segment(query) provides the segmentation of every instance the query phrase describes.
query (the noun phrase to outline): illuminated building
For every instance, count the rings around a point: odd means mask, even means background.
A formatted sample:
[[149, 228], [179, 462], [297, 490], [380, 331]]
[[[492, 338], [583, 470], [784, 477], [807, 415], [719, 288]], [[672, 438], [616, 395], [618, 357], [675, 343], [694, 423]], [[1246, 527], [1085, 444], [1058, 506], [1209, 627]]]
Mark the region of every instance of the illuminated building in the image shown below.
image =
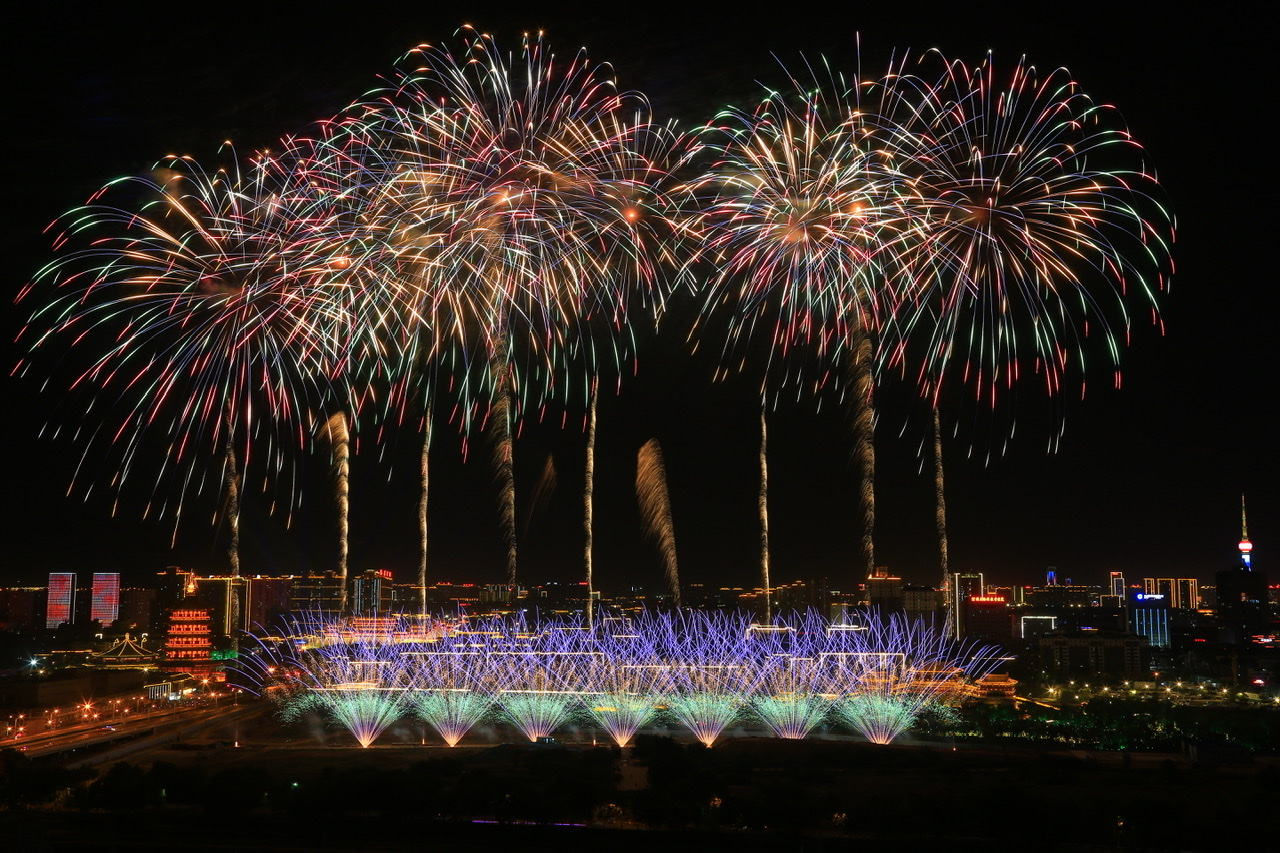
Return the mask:
[[308, 575], [294, 579], [290, 594], [290, 610], [296, 613], [303, 612], [336, 616], [340, 611], [342, 602], [343, 580], [336, 572], [328, 571], [320, 575]]
[[192, 577], [193, 592], [190, 585], [186, 603], [192, 603], [209, 609], [213, 618], [212, 626], [215, 634], [225, 637], [231, 636], [236, 632], [249, 631], [253, 626], [249, 619], [249, 609], [244, 605], [247, 579], [242, 576], [227, 576]]
[[154, 669], [160, 658], [160, 653], [148, 649], [141, 643], [134, 640], [131, 635], [127, 634], [103, 653], [93, 655], [93, 664], [98, 667], [113, 669]]
[[1027, 602], [1035, 607], [1062, 611], [1074, 608], [1090, 608], [1099, 606], [1102, 590], [1096, 586], [1068, 584], [1056, 584], [1034, 588], [1027, 594]]
[[115, 622], [119, 615], [120, 591], [120, 575], [116, 573], [94, 573], [92, 582], [90, 620], [99, 622], [102, 626], [107, 626]]
[[1143, 591], [1148, 594], [1164, 595], [1170, 607], [1177, 609], [1195, 610], [1199, 607], [1200, 599], [1197, 580], [1193, 578], [1143, 578]]
[[289, 612], [293, 581], [293, 577], [268, 577], [254, 576], [243, 578], [246, 588], [246, 622], [250, 631], [257, 631], [260, 627], [273, 625]]
[[971, 595], [965, 600], [960, 617], [964, 623], [963, 636], [968, 639], [980, 639], [999, 643], [1011, 639], [1013, 633], [1011, 611], [1004, 595]]
[[903, 582], [900, 577], [891, 576], [886, 569], [881, 567], [876, 569], [872, 575], [868, 577], [866, 584], [868, 604], [882, 614], [901, 612], [904, 608], [904, 597]]
[[124, 587], [120, 591], [119, 613], [117, 619], [117, 627], [141, 633], [148, 633], [156, 630], [159, 626], [157, 622], [157, 590], [150, 588], [142, 588]]
[[70, 624], [74, 622], [75, 607], [76, 573], [49, 573], [46, 618], [46, 628], [53, 629], [64, 623]]
[[964, 622], [962, 615], [964, 611], [963, 605], [970, 595], [981, 595], [985, 594], [983, 573], [969, 573], [955, 572], [951, 577], [949, 607], [951, 614], [951, 623], [957, 638], [963, 636]]
[[1056, 630], [1058, 616], [1048, 615], [1024, 615], [1019, 617], [1017, 621], [1019, 638], [1028, 638], [1046, 635]]
[[988, 673], [977, 680], [973, 685], [974, 691], [979, 697], [986, 699], [1010, 699], [1015, 698], [1018, 681], [1007, 674], [999, 673]]
[[1109, 573], [1109, 579], [1110, 595], [1117, 597], [1123, 600], [1125, 596], [1125, 580], [1122, 572], [1114, 571]]
[[426, 592], [428, 608], [433, 610], [446, 609], [452, 612], [460, 612], [460, 608], [472, 606], [480, 602], [481, 598], [481, 590], [479, 586], [473, 583], [462, 583], [441, 582], [428, 586]]
[[190, 595], [196, 593], [195, 575], [194, 571], [187, 571], [175, 566], [168, 566], [165, 571], [157, 573], [158, 602], [163, 609], [181, 603]]
[[388, 613], [394, 606], [392, 574], [389, 570], [378, 570], [370, 569], [353, 578], [351, 582], [351, 612], [358, 615], [375, 616]]
[[1143, 672], [1142, 657], [1145, 640], [1132, 634], [1094, 629], [1077, 629], [1079, 630], [1054, 632], [1041, 637], [1039, 643], [1042, 665], [1049, 671], [1087, 675], [1100, 674], [1121, 677], [1133, 677]]
[[1158, 648], [1168, 648], [1170, 644], [1169, 624], [1170, 606], [1168, 599], [1163, 594], [1139, 592], [1135, 590], [1128, 601], [1129, 615], [1129, 628], [1132, 633], [1146, 638], [1151, 646]]
[[188, 673], [197, 677], [209, 677], [213, 672], [214, 666], [212, 656], [213, 651], [212, 634], [213, 615], [210, 609], [197, 607], [177, 607], [169, 611], [167, 635], [163, 650], [164, 666], [171, 670]]
[[923, 618], [929, 621], [937, 616], [941, 595], [939, 591], [929, 585], [903, 585], [903, 609], [909, 620], [913, 620]]
[[1241, 561], [1242, 567], [1246, 570], [1251, 570], [1251, 557], [1252, 545], [1248, 538], [1247, 529], [1247, 518], [1245, 502], [1245, 498], [1242, 494], [1241, 504], [1242, 522], [1242, 537], [1238, 546], [1241, 556]]

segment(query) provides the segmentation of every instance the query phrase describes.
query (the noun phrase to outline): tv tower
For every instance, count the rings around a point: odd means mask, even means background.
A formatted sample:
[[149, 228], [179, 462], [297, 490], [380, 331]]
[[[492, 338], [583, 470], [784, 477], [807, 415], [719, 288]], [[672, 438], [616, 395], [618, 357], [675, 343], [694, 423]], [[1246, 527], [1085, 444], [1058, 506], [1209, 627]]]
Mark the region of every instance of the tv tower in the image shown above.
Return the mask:
[[1247, 570], [1251, 570], [1251, 565], [1250, 561], [1252, 546], [1247, 534], [1247, 520], [1245, 504], [1245, 497], [1242, 493], [1241, 504], [1242, 532], [1242, 538], [1238, 546], [1241, 554], [1241, 560], [1243, 568]]

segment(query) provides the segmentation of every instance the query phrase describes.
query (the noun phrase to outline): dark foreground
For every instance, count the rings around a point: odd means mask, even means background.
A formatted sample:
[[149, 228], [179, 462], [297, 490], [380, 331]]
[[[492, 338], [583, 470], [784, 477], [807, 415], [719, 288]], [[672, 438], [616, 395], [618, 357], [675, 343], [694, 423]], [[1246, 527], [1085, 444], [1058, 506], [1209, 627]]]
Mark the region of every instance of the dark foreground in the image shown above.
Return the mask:
[[724, 740], [712, 748], [663, 736], [641, 736], [630, 750], [576, 745], [378, 746], [365, 750], [343, 746], [214, 742], [153, 750], [98, 769], [96, 778], [63, 791], [53, 808], [41, 806], [0, 813], [0, 849], [8, 851], [292, 851], [509, 850], [714, 851], [994, 850], [1280, 850], [1273, 808], [1280, 794], [1280, 767], [1267, 759], [1198, 764], [1183, 756], [925, 745], [878, 746], [845, 740], [784, 741], [747, 737]]

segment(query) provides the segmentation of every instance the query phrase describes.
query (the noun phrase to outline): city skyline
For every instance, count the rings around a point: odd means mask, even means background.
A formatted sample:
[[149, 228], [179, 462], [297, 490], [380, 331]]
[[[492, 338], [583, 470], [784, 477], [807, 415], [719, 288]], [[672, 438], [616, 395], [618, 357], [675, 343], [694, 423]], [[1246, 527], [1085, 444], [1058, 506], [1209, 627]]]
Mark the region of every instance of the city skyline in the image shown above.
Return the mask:
[[[842, 34], [790, 22], [757, 34], [747, 24], [693, 19], [680, 27], [604, 18], [472, 18], [510, 48], [523, 30], [544, 27], [549, 44], [566, 56], [585, 43], [593, 61], [614, 63], [620, 87], [648, 94], [658, 118], [676, 118], [683, 128], [711, 119], [721, 95], [750, 108], [763, 91], [754, 81], [783, 85], [772, 51], [789, 63], [799, 50], [853, 73], [853, 30], [861, 30], [862, 62], [878, 68], [891, 49], [932, 48], [977, 63], [988, 47], [1009, 64], [1022, 54], [1045, 68], [1065, 65], [1099, 102], [1115, 104], [1147, 151], [1179, 222], [1172, 290], [1159, 296], [1165, 334], [1135, 317], [1132, 344], [1121, 355], [1125, 387], [1112, 391], [1106, 363], [1090, 373], [1086, 399], [1065, 399], [1066, 433], [1056, 455], [1044, 453], [1053, 429], [1033, 385], [1021, 393], [1017, 436], [1002, 456], [1003, 434], [969, 424], [946, 444], [952, 570], [981, 571], [998, 583], [1038, 583], [1049, 565], [1078, 582], [1103, 583], [1109, 570], [1131, 577], [1210, 577], [1231, 564], [1239, 534], [1238, 495], [1245, 493], [1260, 571], [1273, 566], [1278, 497], [1268, 475], [1278, 467], [1263, 416], [1276, 345], [1262, 325], [1276, 299], [1261, 262], [1261, 224], [1244, 174], [1206, 176], [1186, 127], [1202, 118], [1189, 105], [1214, 104], [1230, 127], [1232, 151], [1261, 151], [1261, 132], [1243, 118], [1262, 77], [1249, 71], [1251, 34], [1165, 22], [1114, 20], [1096, 10], [1046, 32], [997, 20], [905, 22], [872, 13]], [[40, 227], [106, 181], [187, 149], [204, 158], [230, 133], [242, 154], [345, 107], [418, 40], [457, 45], [454, 29], [466, 19], [435, 14], [345, 51], [342, 28], [311, 19], [296, 33], [282, 21], [228, 34], [219, 54], [260, 59], [256, 73], [210, 58], [153, 68], [144, 51], [162, 49], [143, 19], [114, 20], [98, 42], [78, 42], [46, 20], [25, 49], [28, 60], [68, 38], [86, 57], [15, 93], [39, 120], [18, 156], [59, 166], [21, 179], [22, 227], [6, 235], [19, 287], [51, 256]], [[621, 394], [602, 393], [596, 484], [596, 579], [601, 587], [660, 583], [662, 560], [641, 534], [633, 487], [636, 450], [657, 437], [666, 457], [683, 581], [757, 585], [756, 451], [758, 407], [749, 378], [712, 384], [710, 360], [689, 357], [680, 334], [664, 329], [661, 340], [642, 341], [638, 375], [624, 379]], [[77, 449], [70, 440], [37, 438], [47, 396], [33, 381], [10, 378], [10, 397], [21, 402], [14, 424], [21, 506], [10, 522], [16, 544], [0, 582], [37, 581], [51, 571], [121, 571], [127, 580], [176, 563], [208, 573], [225, 568], [225, 545], [209, 523], [217, 501], [196, 502], [171, 552], [167, 525], [137, 521], [145, 495], [128, 496], [115, 520], [106, 484], [63, 498]], [[837, 586], [858, 580], [852, 435], [830, 399], [805, 398], [770, 415], [770, 528], [774, 583], [827, 576]], [[877, 562], [912, 583], [936, 580], [931, 459], [916, 454], [925, 437], [922, 405], [900, 389], [885, 389], [877, 432]], [[474, 435], [466, 464], [455, 427], [435, 424], [429, 579], [489, 581], [503, 576], [496, 496], [483, 437]], [[582, 412], [571, 405], [566, 422], [526, 422], [515, 449], [520, 516], [550, 453], [560, 485], [521, 538], [521, 582], [574, 581], [581, 577]], [[382, 453], [366, 439], [352, 466], [351, 571], [388, 567], [405, 583], [417, 567], [414, 441], [407, 435]], [[241, 544], [246, 574], [332, 569], [335, 528], [322, 470], [316, 470], [294, 529], [286, 532], [246, 488]], [[1233, 87], [1186, 69], [1192, 47], [1214, 67], [1233, 66]], [[88, 37], [92, 21], [77, 21], [70, 31]], [[13, 331], [26, 313], [21, 306], [11, 313]]]

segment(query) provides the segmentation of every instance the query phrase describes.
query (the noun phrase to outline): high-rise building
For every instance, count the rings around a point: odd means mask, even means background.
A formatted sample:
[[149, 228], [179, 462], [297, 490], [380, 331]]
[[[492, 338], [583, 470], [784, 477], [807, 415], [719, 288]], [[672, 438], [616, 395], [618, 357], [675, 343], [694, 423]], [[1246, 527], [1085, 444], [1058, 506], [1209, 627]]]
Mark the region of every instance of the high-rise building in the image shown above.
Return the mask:
[[119, 616], [120, 590], [120, 573], [93, 573], [91, 596], [90, 620], [98, 622], [105, 627], [115, 622]]
[[1056, 630], [1056, 624], [1058, 617], [1053, 615], [1042, 615], [1030, 614], [1020, 616], [1017, 623], [1018, 627], [1017, 637], [1025, 639], [1044, 635]]
[[1110, 595], [1117, 597], [1123, 600], [1125, 596], [1125, 580], [1122, 572], [1114, 571], [1109, 573], [1110, 583]]
[[1012, 619], [1012, 612], [1004, 595], [981, 594], [969, 596], [963, 604], [963, 609], [958, 616], [964, 623], [963, 635], [967, 638], [1000, 642], [1009, 640], [1013, 636]]
[[984, 595], [985, 591], [983, 573], [957, 572], [951, 575], [950, 595], [948, 606], [950, 610], [951, 625], [956, 637], [963, 636], [964, 626], [964, 604], [971, 595]]
[[1150, 645], [1157, 648], [1166, 648], [1170, 646], [1169, 619], [1170, 602], [1164, 594], [1140, 592], [1135, 590], [1128, 601], [1129, 621], [1129, 628], [1132, 633], [1145, 637]]
[[11, 587], [0, 589], [0, 631], [27, 631], [36, 629], [44, 624], [48, 589], [35, 587], [31, 588]]
[[896, 613], [904, 609], [904, 587], [902, 578], [890, 575], [887, 569], [879, 566], [868, 578], [866, 584], [868, 604], [882, 614]]
[[247, 623], [251, 631], [255, 631], [277, 625], [280, 619], [290, 611], [290, 599], [293, 581], [293, 577], [266, 577], [256, 576], [247, 579]]
[[915, 621], [922, 618], [929, 622], [937, 617], [943, 593], [930, 586], [905, 584], [902, 591], [903, 609], [909, 621]]
[[385, 614], [393, 607], [393, 576], [389, 570], [381, 570], [369, 569], [354, 577], [351, 582], [351, 612], [358, 615], [375, 616]]
[[64, 623], [73, 623], [75, 614], [76, 573], [49, 573], [46, 618], [46, 628], [53, 629]]
[[1252, 545], [1248, 538], [1247, 531], [1247, 518], [1245, 502], [1245, 496], [1242, 494], [1241, 503], [1242, 525], [1242, 537], [1238, 546], [1241, 556], [1241, 561], [1242, 567], [1246, 570], [1251, 570], [1251, 557]]
[[157, 606], [158, 591], [153, 588], [126, 587], [120, 590], [119, 613], [117, 619], [117, 627], [139, 634], [148, 634], [152, 632], [158, 632], [161, 613]]
[[295, 578], [292, 584], [290, 594], [290, 609], [295, 613], [310, 613], [320, 617], [330, 617], [338, 614], [341, 610], [343, 579], [333, 571], [327, 571], [320, 575], [310, 575]]
[[1143, 590], [1146, 594], [1164, 596], [1171, 608], [1192, 610], [1197, 609], [1199, 605], [1198, 581], [1193, 578], [1143, 578]]
[[247, 581], [243, 576], [219, 575], [221, 576], [193, 577], [194, 593], [188, 595], [186, 601], [209, 609], [213, 618], [212, 626], [215, 634], [224, 637], [234, 636], [239, 632], [250, 630], [252, 626], [247, 621], [248, 612], [244, 604], [244, 592]]

